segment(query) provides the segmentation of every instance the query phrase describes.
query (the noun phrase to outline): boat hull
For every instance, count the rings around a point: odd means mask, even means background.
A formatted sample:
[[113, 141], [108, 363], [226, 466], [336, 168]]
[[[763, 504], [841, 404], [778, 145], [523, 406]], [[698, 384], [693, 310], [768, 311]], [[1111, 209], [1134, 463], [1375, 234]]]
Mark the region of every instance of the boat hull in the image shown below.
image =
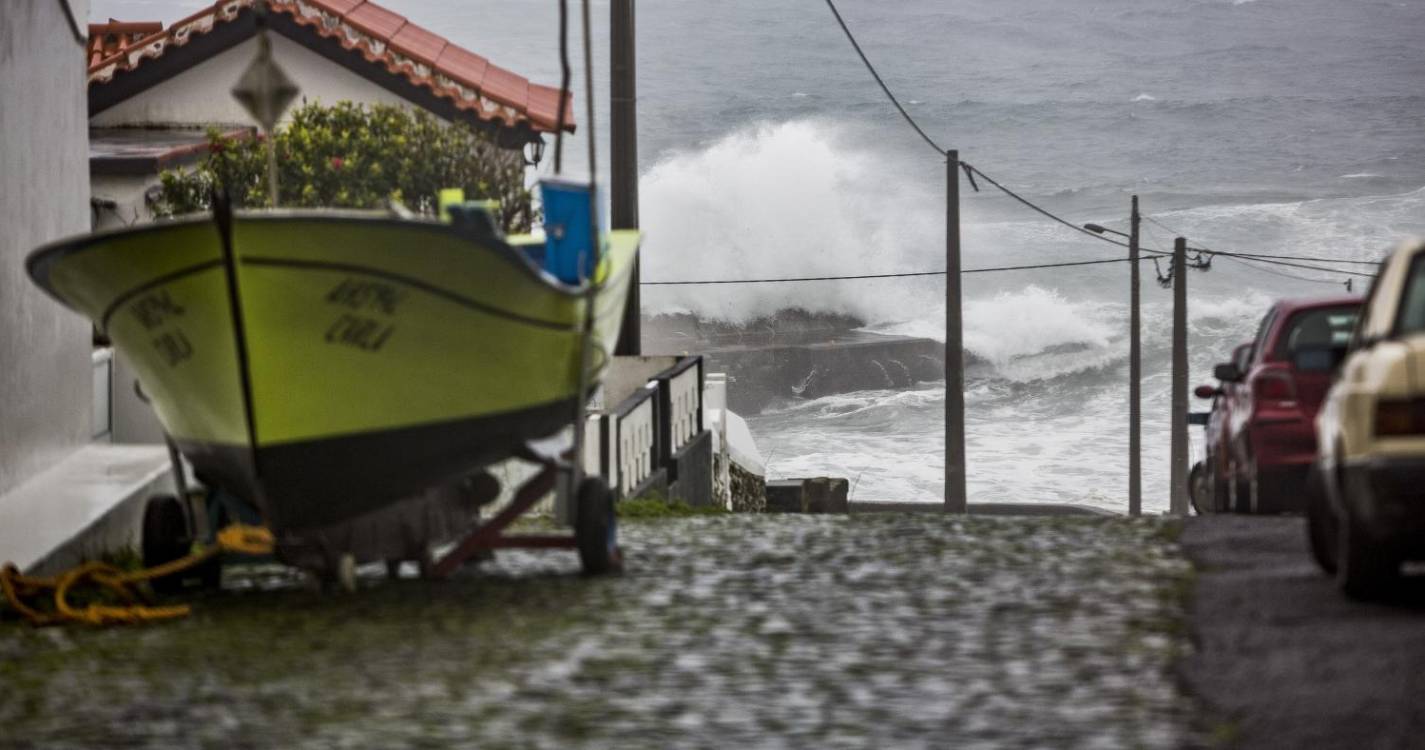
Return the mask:
[[[237, 213], [226, 233], [211, 219], [182, 220], [81, 238], [40, 249], [28, 261], [32, 278], [64, 303], [91, 318], [129, 358], [159, 419], [203, 479], [253, 500], [275, 529], [310, 529], [351, 518], [511, 455], [523, 442], [552, 434], [572, 422], [586, 304], [583, 294], [540, 271], [520, 248], [499, 238], [473, 236], [447, 224], [368, 214], [307, 211]], [[637, 241], [636, 232], [615, 232], [593, 296], [594, 330], [587, 382], [596, 383], [616, 341]]]

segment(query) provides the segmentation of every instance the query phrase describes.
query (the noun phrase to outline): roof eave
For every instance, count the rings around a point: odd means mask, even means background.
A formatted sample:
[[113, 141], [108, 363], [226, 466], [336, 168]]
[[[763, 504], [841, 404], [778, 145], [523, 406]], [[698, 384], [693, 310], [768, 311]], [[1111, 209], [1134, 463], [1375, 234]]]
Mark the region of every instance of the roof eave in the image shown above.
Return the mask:
[[[418, 82], [384, 61], [370, 59], [361, 48], [343, 45], [339, 38], [318, 33], [285, 13], [271, 13], [266, 21], [272, 30], [406, 100], [447, 120], [466, 123], [480, 130], [491, 133], [501, 147], [516, 148], [540, 138], [543, 133], [554, 131], [556, 124], [529, 112], [516, 116], [496, 114], [487, 119], [476, 108], [457, 101], [457, 95], [437, 87], [430, 78]], [[195, 29], [188, 33], [182, 43], [170, 43], [161, 53], [130, 69], [116, 68], [108, 80], [92, 80], [88, 89], [89, 113], [92, 117], [169, 79], [255, 36], [257, 32], [256, 15], [250, 7], [242, 7], [232, 19], [215, 22], [207, 30]], [[123, 54], [113, 56], [90, 68], [92, 72], [120, 63]], [[479, 96], [500, 105], [498, 100], [481, 92]], [[151, 44], [157, 39], [151, 37], [134, 48]], [[570, 121], [565, 132], [575, 132], [575, 125]]]

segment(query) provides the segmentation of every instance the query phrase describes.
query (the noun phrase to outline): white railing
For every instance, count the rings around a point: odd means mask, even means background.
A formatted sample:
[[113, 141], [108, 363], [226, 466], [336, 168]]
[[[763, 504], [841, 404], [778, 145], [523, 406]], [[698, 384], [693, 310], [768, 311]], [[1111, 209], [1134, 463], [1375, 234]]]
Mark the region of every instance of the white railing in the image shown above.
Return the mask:
[[660, 458], [657, 454], [657, 383], [650, 383], [638, 390], [615, 409], [610, 416], [613, 421], [613, 444], [616, 448], [617, 478], [609, 478], [616, 482], [621, 496], [630, 496], [650, 477], [657, 468]]
[[691, 364], [679, 365], [684, 369], [669, 376], [665, 383], [668, 393], [667, 419], [670, 431], [669, 440], [670, 453], [677, 453], [694, 437], [702, 431], [701, 408], [701, 384], [702, 378], [701, 359], [683, 361]]

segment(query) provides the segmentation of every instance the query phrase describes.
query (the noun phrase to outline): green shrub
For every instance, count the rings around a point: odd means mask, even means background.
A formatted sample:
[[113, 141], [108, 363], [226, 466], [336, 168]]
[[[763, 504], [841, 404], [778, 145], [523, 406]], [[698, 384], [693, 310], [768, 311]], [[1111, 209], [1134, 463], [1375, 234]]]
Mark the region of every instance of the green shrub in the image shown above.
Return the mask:
[[[506, 232], [527, 232], [535, 218], [521, 155], [499, 149], [489, 136], [463, 123], [447, 124], [422, 110], [388, 105], [341, 102], [331, 107], [305, 102], [275, 134], [281, 207], [381, 208], [392, 198], [414, 211], [432, 216], [437, 208], [437, 193], [444, 188], [462, 187], [468, 200], [497, 200]], [[152, 208], [157, 217], [208, 210], [213, 184], [226, 184], [235, 205], [257, 207], [268, 204], [266, 145], [261, 139], [225, 137], [215, 129], [209, 129], [209, 158], [192, 170], [171, 170], [161, 173], [161, 195]]]

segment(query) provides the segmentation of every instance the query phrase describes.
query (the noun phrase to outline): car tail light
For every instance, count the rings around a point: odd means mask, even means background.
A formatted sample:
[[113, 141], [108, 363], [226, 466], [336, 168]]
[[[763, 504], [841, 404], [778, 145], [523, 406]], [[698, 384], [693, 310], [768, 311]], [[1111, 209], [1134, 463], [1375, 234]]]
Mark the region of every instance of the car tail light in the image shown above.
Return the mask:
[[1425, 434], [1425, 401], [1384, 400], [1377, 403], [1375, 418], [1375, 433], [1380, 436], [1400, 436]]
[[1253, 395], [1257, 401], [1294, 401], [1296, 397], [1294, 384], [1287, 374], [1273, 372], [1263, 372], [1253, 382]]

